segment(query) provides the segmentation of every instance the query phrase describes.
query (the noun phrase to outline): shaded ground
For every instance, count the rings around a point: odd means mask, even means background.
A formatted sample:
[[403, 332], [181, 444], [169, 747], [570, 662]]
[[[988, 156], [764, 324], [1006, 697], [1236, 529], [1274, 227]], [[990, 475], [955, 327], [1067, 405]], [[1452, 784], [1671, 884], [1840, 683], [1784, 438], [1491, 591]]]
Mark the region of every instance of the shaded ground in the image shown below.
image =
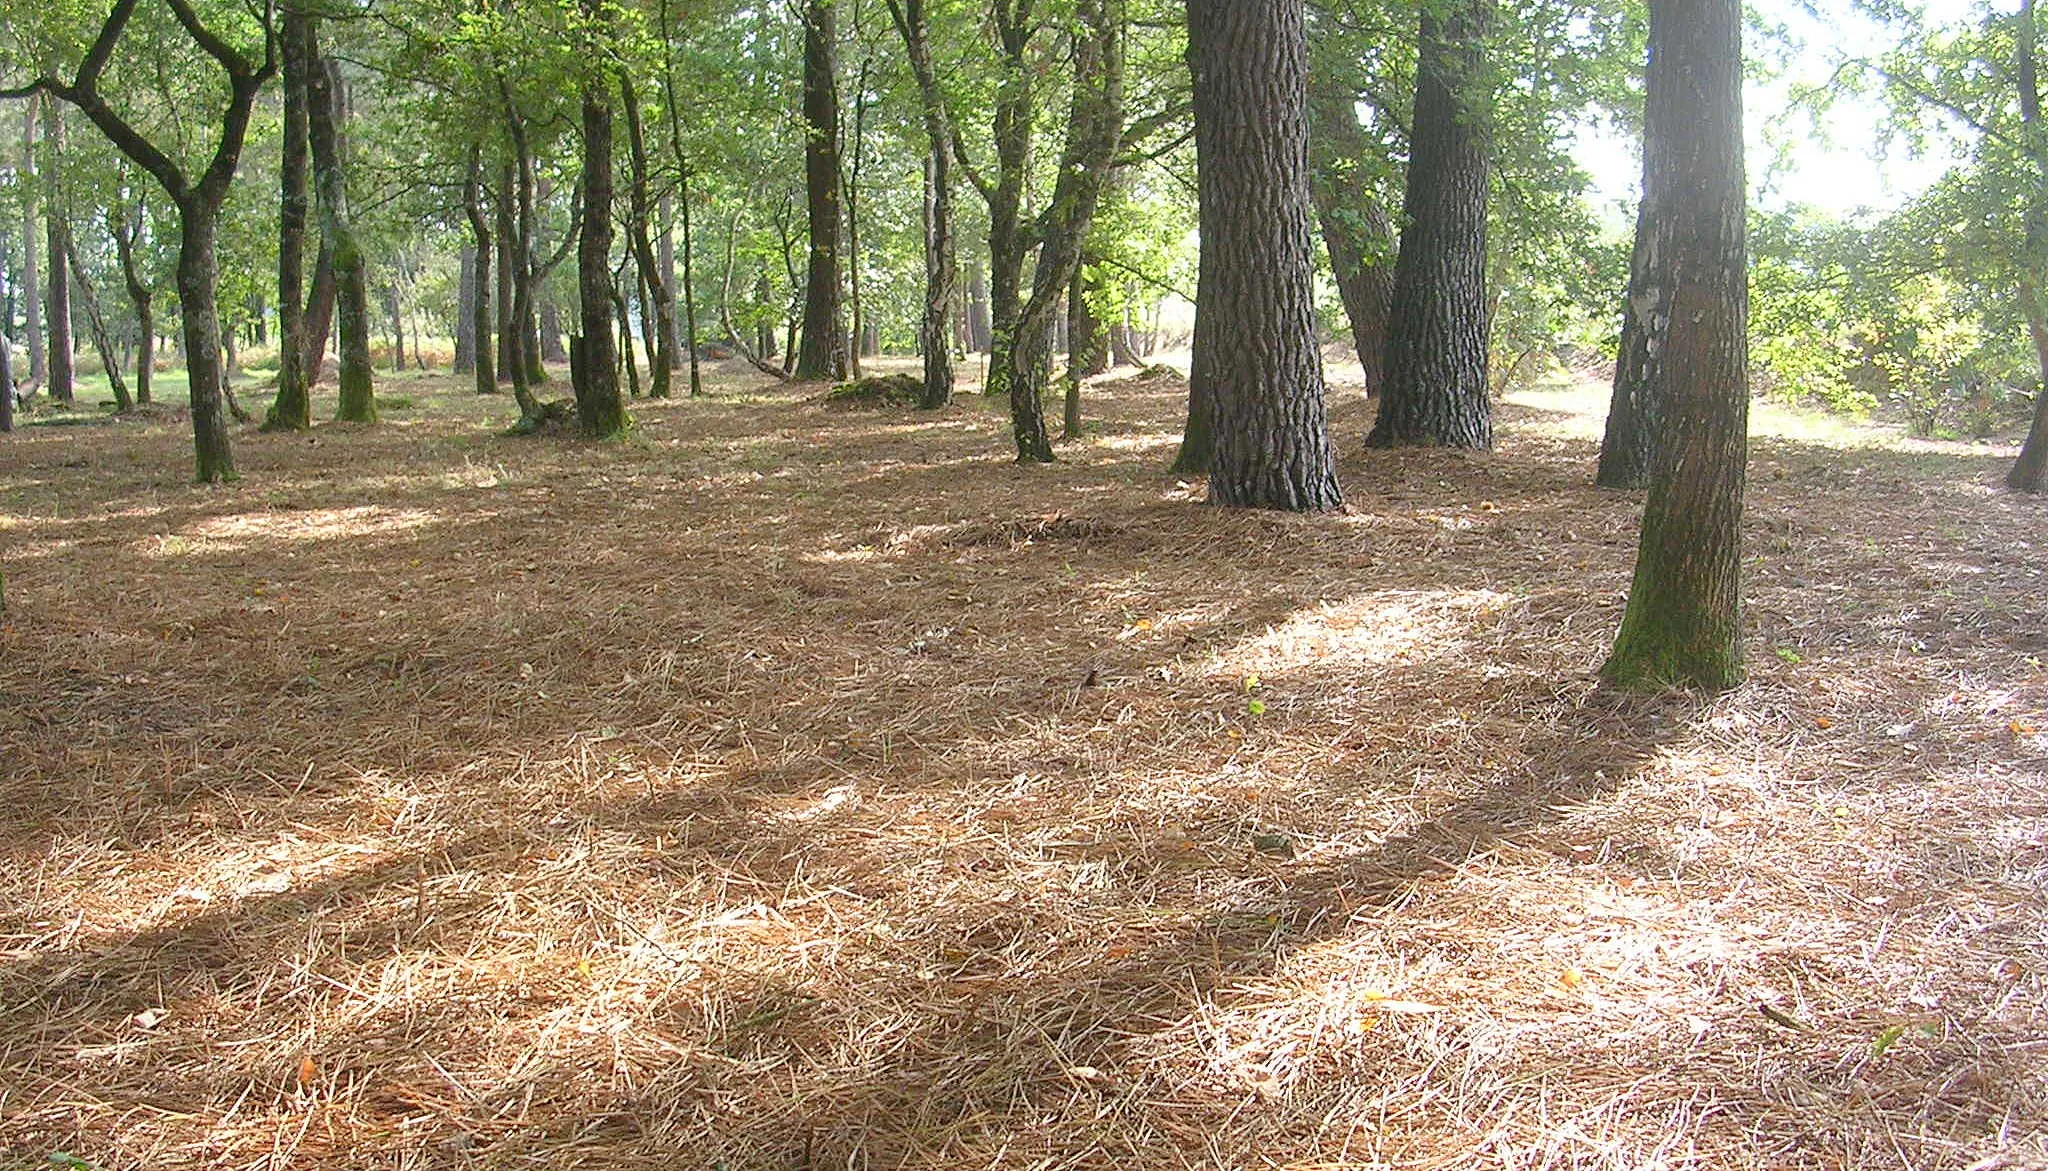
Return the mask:
[[240, 485], [193, 489], [179, 422], [29, 429], [0, 443], [0, 1164], [66, 1151], [109, 1168], [193, 1167], [2027, 1167], [2048, 1162], [2048, 959], [2042, 504], [1994, 491], [2003, 460], [1979, 449], [1760, 442], [1750, 531], [1754, 683], [1712, 704], [1605, 697], [1590, 680], [1619, 616], [1639, 502], [1592, 490], [1584, 421], [1570, 395], [1519, 399], [1495, 457], [1360, 452], [1369, 406], [1338, 395], [1350, 516], [1224, 516], [1165, 474], [1183, 403], [1171, 382], [1095, 387], [1096, 432], [1047, 470], [1012, 467], [1004, 419], [976, 401], [936, 414], [840, 411], [730, 373], [704, 401], [638, 406], [636, 436], [612, 446], [499, 438], [510, 407], [429, 378], [393, 387], [416, 401], [381, 427], [239, 438]]

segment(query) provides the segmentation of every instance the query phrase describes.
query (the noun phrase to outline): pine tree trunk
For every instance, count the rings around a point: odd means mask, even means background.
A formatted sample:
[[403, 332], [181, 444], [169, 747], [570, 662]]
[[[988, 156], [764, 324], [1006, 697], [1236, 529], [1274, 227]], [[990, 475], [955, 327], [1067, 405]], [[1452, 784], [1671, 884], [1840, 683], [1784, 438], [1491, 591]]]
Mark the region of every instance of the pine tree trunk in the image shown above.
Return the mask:
[[620, 389], [613, 313], [610, 256], [612, 240], [612, 115], [604, 92], [593, 86], [584, 90], [582, 106], [583, 154], [581, 236], [578, 243], [578, 280], [582, 328], [573, 353], [579, 370], [573, 383], [580, 429], [589, 438], [609, 438], [624, 434], [629, 424]]
[[1394, 284], [1395, 231], [1368, 165], [1375, 149], [1357, 120], [1355, 94], [1341, 82], [1344, 75], [1334, 71], [1345, 62], [1332, 62], [1329, 69], [1312, 77], [1310, 101], [1312, 196], [1334, 280], [1352, 330], [1353, 348], [1364, 371], [1368, 392], [1378, 394], [1383, 388], [1388, 319]]
[[2026, 258], [2020, 292], [2044, 384], [2028, 435], [2006, 482], [2010, 489], [2038, 494], [2048, 487], [2048, 304], [2036, 274], [2048, 259], [2048, 150], [2041, 146], [2044, 127], [2038, 72], [2038, 30], [2034, 0], [2022, 0], [2015, 22], [2017, 82], [2022, 120], [2036, 173], [2024, 220]]
[[474, 323], [474, 305], [478, 295], [477, 280], [477, 251], [472, 243], [460, 248], [457, 306], [455, 325], [455, 353], [450, 373], [458, 374], [471, 373], [474, 369], [476, 353]]
[[348, 114], [339, 65], [320, 56], [317, 22], [307, 34], [309, 146], [317, 191], [323, 238], [334, 276], [337, 313], [339, 399], [336, 416], [339, 421], [370, 423], [377, 421], [370, 342], [367, 264], [352, 225], [346, 188], [344, 127]]
[[1453, 0], [1446, 11], [1425, 5], [1421, 15], [1420, 50], [1404, 214], [1408, 226], [1402, 234], [1389, 313], [1384, 393], [1368, 446], [1439, 446], [1490, 450], [1493, 436], [1487, 367], [1486, 232], [1489, 171], [1486, 112], [1490, 105], [1481, 48], [1490, 0]]
[[285, 11], [280, 38], [283, 98], [278, 264], [279, 340], [277, 393], [264, 424], [265, 431], [302, 430], [311, 426], [310, 387], [305, 354], [304, 257], [309, 208], [309, 129], [307, 59], [308, 20], [302, 13]]
[[842, 266], [840, 253], [843, 221], [835, 60], [837, 38], [834, 0], [806, 0], [804, 49], [803, 116], [807, 132], [805, 156], [809, 246], [808, 274], [804, 302], [802, 338], [794, 373], [800, 380], [838, 380], [845, 379], [849, 366], [841, 307]]
[[214, 249], [218, 210], [207, 206], [195, 195], [180, 204], [181, 239], [176, 273], [195, 447], [195, 477], [199, 483], [219, 483], [236, 478], [224, 398], [225, 371], [221, 361], [221, 335], [216, 304], [217, 268]]
[[954, 220], [951, 125], [931, 55], [929, 19], [924, 0], [891, 1], [889, 8], [904, 42], [919, 89], [927, 146], [924, 170], [922, 217], [925, 268], [925, 302], [919, 330], [919, 346], [923, 361], [923, 382], [919, 406], [925, 409], [938, 409], [951, 401], [955, 375], [951, 317], [958, 283]]
[[514, 378], [517, 331], [513, 327], [514, 282], [516, 278], [513, 248], [516, 235], [512, 167], [507, 163], [502, 169], [494, 198], [496, 233], [495, 320], [497, 374], [499, 383], [511, 383]]
[[1742, 119], [1742, 9], [1738, 0], [1652, 0], [1647, 90], [1653, 107], [1670, 102], [1687, 110], [1686, 118], [1647, 124], [1658, 132], [1645, 143], [1646, 165], [1667, 197], [1653, 205], [1653, 252], [1665, 261], [1672, 285], [1670, 323], [1653, 396], [1659, 404], [1663, 434], [1656, 446], [1632, 590], [1613, 652], [1600, 673], [1611, 684], [1624, 688], [1695, 687], [1713, 692], [1738, 685], [1743, 673], [1740, 637], [1741, 529], [1747, 450], [1747, 271]]
[[70, 276], [65, 259], [71, 251], [67, 203], [60, 186], [61, 161], [64, 150], [64, 136], [61, 112], [56, 101], [43, 102], [44, 192], [43, 206], [46, 221], [45, 336], [47, 351], [47, 390], [53, 399], [70, 406], [74, 401], [75, 379], [74, 355], [75, 347], [71, 307]]
[[1210, 463], [1210, 502], [1225, 506], [1322, 512], [1342, 505], [1325, 413], [1323, 373], [1315, 334], [1313, 227], [1308, 185], [1306, 28], [1303, 0], [1189, 0], [1189, 38], [1199, 170], [1201, 254], [1191, 383], [1207, 404], [1214, 435]]
[[[42, 233], [37, 205], [37, 183], [24, 181], [22, 185], [23, 211], [23, 264], [22, 281], [24, 330], [23, 343], [28, 355], [29, 366], [28, 377], [31, 390], [47, 383], [48, 371], [42, 324], [43, 314], [42, 286], [38, 253], [38, 238]], [[48, 99], [39, 94], [24, 102], [22, 172], [25, 180], [35, 172], [36, 131], [40, 103]]]
[[[1652, 391], [1661, 385], [1660, 361], [1671, 311], [1669, 257], [1657, 254], [1656, 208], [1665, 195], [1651, 184], [1668, 180], [1667, 170], [1649, 166], [1647, 161], [1612, 392], [1596, 476], [1598, 486], [1614, 489], [1639, 489], [1648, 485], [1661, 413]], [[1647, 110], [1647, 120], [1664, 123], [1667, 118], [1690, 119], [1691, 109]]]

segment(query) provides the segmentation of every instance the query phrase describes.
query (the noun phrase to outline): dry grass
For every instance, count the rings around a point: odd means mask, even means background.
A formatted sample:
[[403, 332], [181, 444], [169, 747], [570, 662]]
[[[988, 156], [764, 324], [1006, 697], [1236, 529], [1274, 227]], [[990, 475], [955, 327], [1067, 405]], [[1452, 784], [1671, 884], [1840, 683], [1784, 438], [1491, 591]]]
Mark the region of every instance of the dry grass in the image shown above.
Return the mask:
[[643, 406], [625, 444], [498, 438], [507, 405], [443, 387], [383, 427], [241, 438], [241, 485], [192, 489], [176, 422], [29, 430], [0, 442], [0, 859], [0, 1165], [65, 1152], [113, 1168], [1989, 1168], [2048, 1166], [2048, 932], [2042, 504], [1997, 493], [1992, 453], [1760, 444], [1751, 530], [1754, 682], [1720, 701], [1617, 700], [1592, 687], [1631, 561], [1634, 503], [1588, 487], [1590, 446], [1536, 399], [1512, 408], [1500, 455], [1358, 454], [1366, 404], [1339, 393], [1351, 515], [1307, 519], [1213, 513], [1164, 474], [1180, 405], [1170, 382], [1094, 388], [1095, 432], [1050, 470], [1012, 467], [1003, 420], [974, 401], [933, 416], [826, 411], [811, 388], [764, 389], [728, 371], [707, 400]]

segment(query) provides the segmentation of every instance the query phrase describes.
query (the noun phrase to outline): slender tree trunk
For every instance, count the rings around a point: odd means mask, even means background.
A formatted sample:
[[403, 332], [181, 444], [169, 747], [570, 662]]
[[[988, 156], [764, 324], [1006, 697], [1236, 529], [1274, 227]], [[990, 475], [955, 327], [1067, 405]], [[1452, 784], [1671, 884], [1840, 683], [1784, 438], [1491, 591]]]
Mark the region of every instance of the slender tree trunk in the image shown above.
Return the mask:
[[300, 12], [285, 10], [280, 39], [282, 67], [283, 109], [278, 262], [279, 342], [278, 359], [278, 391], [264, 424], [265, 431], [302, 430], [311, 426], [310, 387], [305, 353], [304, 256], [309, 210], [308, 18]]
[[115, 243], [117, 256], [136, 320], [135, 395], [137, 403], [145, 405], [152, 403], [155, 334], [153, 308], [153, 292], [141, 273], [135, 254], [135, 247], [143, 229], [147, 207], [138, 200], [133, 211], [125, 220], [118, 209], [110, 209], [108, 215], [109, 229]]
[[1123, 102], [1123, 10], [1121, 0], [1076, 0], [1077, 33], [1073, 50], [1075, 77], [1067, 140], [1051, 202], [1041, 221], [1042, 246], [1031, 297], [1020, 313], [1010, 347], [1004, 353], [1008, 367], [1000, 377], [1009, 392], [1012, 422], [1021, 462], [1052, 462], [1053, 454], [1043, 418], [1043, 398], [1050, 380], [1054, 329], [1061, 301], [1080, 264], [1082, 250], [1121, 139]]
[[36, 171], [37, 122], [40, 106], [47, 98], [37, 93], [24, 103], [22, 164], [23, 232], [23, 343], [28, 355], [30, 392], [48, 382], [47, 352], [44, 347], [42, 286], [38, 253], [39, 237], [43, 234], [37, 205], [40, 183], [29, 181]]
[[339, 356], [337, 420], [370, 424], [377, 421], [370, 342], [367, 265], [351, 220], [346, 186], [345, 131], [347, 101], [338, 66], [320, 55], [317, 22], [307, 34], [309, 142], [323, 236], [335, 278]]
[[393, 340], [391, 350], [392, 369], [394, 373], [402, 373], [405, 365], [405, 342], [400, 287], [394, 282], [387, 288], [387, 301], [390, 314]]
[[967, 349], [971, 352], [988, 354], [992, 344], [992, 322], [989, 287], [985, 265], [977, 258], [969, 265], [967, 324], [968, 339]]
[[1325, 414], [1323, 374], [1315, 333], [1313, 227], [1308, 175], [1306, 27], [1303, 0], [1189, 0], [1189, 37], [1199, 170], [1201, 256], [1191, 385], [1207, 405], [1212, 434], [1209, 500], [1222, 506], [1304, 511], [1332, 510], [1343, 504]]
[[581, 235], [578, 247], [578, 278], [582, 326], [571, 353], [577, 411], [581, 430], [590, 438], [609, 438], [624, 434], [630, 424], [620, 392], [613, 325], [610, 255], [612, 240], [612, 115], [604, 93], [595, 87], [585, 87], [582, 106], [583, 154]]
[[[13, 375], [11, 346], [4, 329], [0, 329], [0, 434], [11, 433], [14, 429], [15, 397], [15, 387]], [[11, 323], [11, 310], [8, 318]]]
[[1032, 241], [1024, 223], [1024, 208], [1032, 165], [1036, 95], [1027, 51], [1037, 29], [1030, 0], [994, 0], [992, 16], [1002, 70], [994, 114], [993, 143], [997, 161], [997, 180], [982, 190], [989, 211], [990, 299], [991, 320], [988, 371], [983, 390], [988, 395], [1013, 395], [1007, 381], [1018, 365], [1011, 351], [1017, 343], [1023, 302], [1023, 272]]
[[338, 292], [332, 253], [323, 237], [317, 250], [310, 292], [304, 317], [305, 367], [309, 386], [316, 386], [323, 380], [330, 338], [333, 330]]
[[674, 364], [673, 340], [677, 332], [672, 296], [673, 286], [665, 282], [662, 263], [654, 248], [653, 217], [655, 207], [650, 190], [648, 158], [637, 96], [629, 76], [620, 80], [621, 104], [628, 128], [630, 171], [629, 200], [629, 241], [641, 276], [652, 297], [653, 330], [650, 335], [648, 393], [653, 398], [668, 398], [671, 393], [671, 374]]
[[68, 203], [61, 186], [61, 162], [65, 147], [64, 123], [57, 102], [43, 102], [43, 111], [44, 193], [43, 205], [46, 221], [46, 252], [49, 262], [45, 275], [47, 363], [47, 389], [53, 399], [70, 406], [74, 402], [75, 376], [74, 358], [75, 346], [71, 309], [70, 276], [65, 259], [71, 252]]
[[128, 413], [135, 409], [123, 373], [119, 354], [93, 288], [67, 232], [66, 254], [77, 304], [85, 316], [90, 337], [101, 359], [118, 412]]
[[1492, 422], [1487, 373], [1486, 218], [1489, 178], [1486, 75], [1481, 46], [1491, 0], [1453, 0], [1447, 10], [1423, 6], [1411, 150], [1404, 211], [1408, 226], [1402, 235], [1389, 314], [1384, 393], [1368, 446], [1442, 446], [1486, 450], [1492, 447]]
[[513, 307], [515, 274], [513, 244], [515, 236], [512, 167], [508, 163], [501, 171], [500, 180], [495, 190], [496, 250], [495, 320], [497, 341], [496, 360], [498, 381], [508, 383], [514, 379], [516, 331], [513, 327]]
[[847, 376], [849, 366], [841, 305], [842, 283], [841, 243], [843, 221], [835, 60], [837, 36], [834, 0], [805, 0], [803, 115], [806, 128], [806, 180], [809, 235], [809, 264], [803, 315], [802, 342], [795, 370], [796, 378], [839, 381]]
[[1388, 319], [1394, 284], [1395, 231], [1369, 166], [1374, 149], [1357, 119], [1355, 95], [1342, 83], [1344, 61], [1335, 61], [1312, 75], [1310, 100], [1312, 196], [1333, 275], [1352, 330], [1354, 350], [1364, 371], [1367, 390], [1376, 394], [1383, 388]]
[[903, 39], [919, 89], [928, 147], [924, 175], [923, 223], [926, 294], [919, 336], [924, 368], [920, 407], [934, 410], [951, 402], [954, 380], [952, 318], [957, 282], [952, 171], [952, 131], [930, 51], [928, 14], [923, 0], [891, 0], [889, 9]]
[[[1669, 257], [1657, 253], [1655, 208], [1664, 195], [1651, 185], [1669, 178], [1665, 173], [1650, 175], [1647, 164], [1610, 403], [1596, 475], [1598, 486], [1615, 489], [1640, 489], [1648, 484], [1659, 428], [1659, 406], [1652, 393], [1662, 385], [1660, 364], [1671, 313]], [[1691, 110], [1653, 112], [1650, 117], [1671, 116], [1691, 118]]]
[[460, 374], [473, 372], [476, 360], [475, 305], [479, 292], [477, 283], [478, 257], [474, 243], [461, 247], [459, 258], [459, 277], [455, 331], [455, 353], [450, 373]]
[[1742, 117], [1742, 9], [1738, 0], [1652, 0], [1647, 88], [1650, 108], [1672, 110], [1674, 117], [1646, 120], [1645, 165], [1667, 197], [1645, 207], [1653, 217], [1653, 253], [1666, 261], [1673, 287], [1663, 361], [1651, 393], [1659, 405], [1663, 435], [1656, 445], [1633, 585], [1613, 651], [1600, 673], [1610, 684], [1625, 688], [1688, 686], [1718, 692], [1741, 682], [1741, 529], [1747, 449], [1747, 269]]

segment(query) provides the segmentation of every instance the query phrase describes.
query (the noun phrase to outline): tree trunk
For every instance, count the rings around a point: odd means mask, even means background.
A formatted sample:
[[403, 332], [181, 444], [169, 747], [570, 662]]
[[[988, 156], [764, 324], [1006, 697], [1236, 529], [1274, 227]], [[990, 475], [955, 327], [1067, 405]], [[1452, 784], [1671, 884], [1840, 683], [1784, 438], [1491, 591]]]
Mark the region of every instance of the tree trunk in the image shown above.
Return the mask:
[[331, 251], [323, 237], [316, 254], [310, 292], [304, 317], [305, 367], [309, 386], [317, 386], [325, 376], [324, 368], [336, 314], [337, 284]]
[[[630, 169], [630, 243], [641, 278], [652, 298], [653, 328], [650, 335], [648, 394], [654, 398], [669, 398], [675, 353], [673, 343], [677, 330], [672, 296], [673, 286], [665, 281], [662, 263], [654, 248], [653, 217], [655, 207], [649, 184], [649, 166], [637, 95], [629, 77], [620, 78], [620, 96], [628, 130]], [[650, 306], [643, 304], [643, 320]]]
[[455, 333], [455, 353], [450, 373], [460, 374], [473, 372], [476, 359], [475, 304], [478, 294], [477, 280], [478, 266], [477, 251], [474, 244], [461, 246], [459, 258], [459, 277]]
[[141, 234], [146, 215], [146, 206], [138, 200], [132, 215], [124, 220], [118, 209], [109, 209], [108, 219], [124, 281], [136, 319], [135, 396], [137, 403], [146, 405], [152, 402], [155, 342], [153, 307], [153, 292], [142, 276], [135, 254], [135, 247]]
[[612, 240], [612, 115], [604, 92], [594, 86], [585, 86], [582, 105], [583, 154], [581, 235], [578, 245], [578, 278], [582, 329], [572, 356], [578, 368], [573, 388], [581, 431], [590, 438], [609, 438], [624, 434], [629, 424], [619, 385], [609, 262]]
[[0, 329], [0, 434], [11, 433], [14, 429], [15, 393], [12, 365], [11, 347], [4, 329]]
[[45, 273], [47, 368], [47, 390], [54, 400], [70, 406], [74, 401], [75, 379], [74, 356], [75, 344], [71, 311], [70, 278], [66, 260], [71, 250], [68, 203], [61, 188], [61, 161], [64, 150], [64, 130], [61, 112], [56, 102], [43, 102], [43, 205], [46, 221], [46, 256], [49, 262]]
[[135, 408], [123, 375], [120, 357], [92, 286], [67, 232], [66, 257], [72, 279], [76, 302], [85, 315], [90, 337], [101, 359], [118, 412], [126, 414]]
[[1652, 218], [1653, 254], [1664, 259], [1673, 286], [1665, 357], [1650, 393], [1659, 404], [1664, 433], [1656, 445], [1633, 585], [1613, 652], [1600, 673], [1610, 684], [1625, 688], [1696, 687], [1714, 692], [1738, 685], [1743, 674], [1740, 638], [1740, 538], [1747, 450], [1747, 270], [1742, 118], [1742, 9], [1737, 0], [1652, 0], [1647, 87], [1651, 109], [1683, 110], [1683, 115], [1646, 121], [1646, 168], [1665, 197], [1645, 208]]
[[189, 197], [180, 204], [181, 239], [176, 272], [195, 446], [195, 477], [200, 483], [218, 483], [236, 478], [223, 394], [226, 374], [221, 362], [220, 343], [221, 335], [216, 305], [217, 268], [214, 249], [217, 208], [206, 207], [195, 197]]
[[[534, 349], [544, 361], [560, 363], [566, 360], [565, 330], [562, 321], [561, 306], [551, 301], [541, 307], [537, 334], [538, 344]], [[533, 371], [535, 382], [546, 381], [545, 369], [537, 365]]]
[[[1612, 391], [1596, 476], [1598, 486], [1615, 489], [1640, 489], [1648, 483], [1660, 426], [1660, 410], [1652, 391], [1661, 385], [1661, 363], [1671, 311], [1670, 257], [1657, 255], [1655, 208], [1665, 194], [1651, 185], [1668, 179], [1664, 170], [1652, 175], [1646, 158], [1644, 184]], [[1647, 118], [1691, 118], [1691, 109], [1647, 111]]]
[[988, 353], [992, 344], [992, 322], [989, 285], [985, 265], [977, 257], [969, 267], [967, 314], [968, 351], [976, 353]]
[[367, 266], [351, 221], [345, 178], [345, 125], [348, 114], [345, 91], [337, 64], [320, 56], [317, 21], [307, 33], [309, 146], [317, 191], [323, 238], [334, 275], [337, 305], [339, 421], [373, 423], [377, 421], [370, 342]]
[[40, 104], [46, 99], [38, 93], [24, 103], [22, 169], [23, 227], [23, 343], [28, 355], [29, 367], [28, 376], [31, 392], [48, 381], [47, 354], [44, 347], [42, 322], [43, 308], [37, 238], [42, 234], [37, 207], [37, 183], [26, 181], [35, 171], [35, 147]]
[[1023, 273], [1031, 242], [1024, 223], [1024, 206], [1031, 175], [1036, 97], [1027, 51], [1036, 31], [1031, 0], [996, 0], [991, 13], [1003, 68], [994, 111], [993, 140], [998, 172], [994, 184], [981, 188], [991, 217], [988, 239], [990, 258], [990, 358], [983, 392], [990, 395], [1011, 395], [1013, 406], [1017, 401], [1007, 381], [1018, 365], [1011, 351], [1017, 343], [1023, 299]]
[[1330, 62], [1312, 77], [1310, 96], [1311, 193], [1333, 275], [1352, 330], [1353, 344], [1369, 393], [1379, 394], [1383, 387], [1388, 318], [1394, 283], [1395, 231], [1370, 167], [1376, 149], [1357, 120], [1355, 94], [1342, 82], [1351, 62]]
[[[512, 248], [515, 236], [512, 167], [508, 164], [502, 169], [494, 200], [496, 225], [495, 249], [496, 253], [495, 301], [496, 361], [498, 381], [508, 383], [514, 379], [516, 331], [513, 327], [513, 309], [515, 272]], [[484, 238], [473, 224], [473, 232]]]
[[1486, 218], [1489, 179], [1486, 76], [1481, 47], [1490, 0], [1457, 0], [1444, 11], [1423, 7], [1411, 149], [1404, 212], [1408, 227], [1402, 234], [1389, 313], [1384, 393], [1368, 446], [1439, 446], [1490, 450], [1493, 425], [1487, 379]]
[[795, 369], [797, 379], [838, 381], [846, 377], [849, 365], [841, 304], [842, 266], [840, 252], [843, 220], [835, 59], [837, 38], [834, 0], [805, 0], [803, 115], [807, 131], [805, 157], [809, 244], [808, 277], [804, 302], [802, 339]]
[[1189, 0], [1189, 39], [1199, 171], [1201, 258], [1191, 383], [1213, 430], [1209, 500], [1225, 506], [1321, 512], [1342, 505], [1325, 413], [1323, 374], [1315, 333], [1313, 231], [1308, 176], [1306, 29], [1303, 0]]
[[928, 15], [923, 0], [904, 0], [900, 5], [892, 0], [889, 7], [904, 42], [918, 85], [927, 140], [922, 211], [926, 290], [919, 334], [920, 351], [923, 359], [923, 383], [919, 404], [924, 409], [938, 409], [951, 401], [955, 376], [951, 324], [957, 281], [953, 197], [951, 128], [930, 51]]
[[2005, 483], [2013, 490], [2039, 493], [2048, 487], [2048, 302], [2036, 276], [2048, 255], [2048, 161], [2040, 144], [2043, 125], [2037, 58], [2038, 32], [2034, 0], [2022, 0], [2016, 23], [2016, 63], [2021, 115], [2038, 174], [2026, 208], [2024, 245], [2027, 252], [2020, 289], [2043, 383], [2029, 434]]
[[1061, 302], [1074, 276], [1122, 135], [1124, 10], [1120, 0], [1077, 0], [1077, 28], [1072, 53], [1075, 76], [1067, 139], [1051, 200], [1038, 226], [1042, 244], [1031, 297], [1020, 312], [1008, 347], [998, 340], [998, 362], [992, 362], [990, 377], [1007, 387], [1019, 462], [1052, 462], [1053, 454], [1044, 423], [1043, 399], [1050, 380], [1054, 329]]
[[288, 10], [284, 12], [279, 46], [282, 63], [283, 112], [278, 257], [279, 347], [278, 354], [278, 391], [263, 426], [265, 431], [304, 430], [311, 426], [310, 387], [305, 354], [304, 253], [309, 212], [308, 153], [309, 132], [308, 39], [311, 24], [304, 14]]

